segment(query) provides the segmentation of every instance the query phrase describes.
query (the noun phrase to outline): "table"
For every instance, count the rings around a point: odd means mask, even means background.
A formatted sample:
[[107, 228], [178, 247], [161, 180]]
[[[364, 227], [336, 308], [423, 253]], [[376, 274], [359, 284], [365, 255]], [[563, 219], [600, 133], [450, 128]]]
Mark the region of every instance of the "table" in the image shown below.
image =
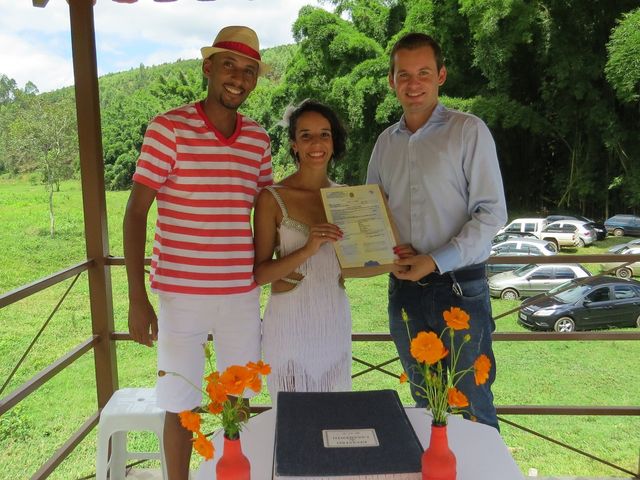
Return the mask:
[[[466, 420], [458, 416], [450, 416], [448, 427], [449, 444], [457, 459], [457, 480], [520, 480], [525, 479], [511, 456], [502, 438], [494, 428]], [[275, 411], [272, 409], [251, 418], [241, 433], [242, 449], [251, 462], [251, 480], [271, 480], [272, 476], [273, 447], [275, 424]], [[420, 408], [406, 407], [406, 412], [424, 448], [429, 444], [431, 416], [425, 409]], [[202, 462], [195, 476], [195, 480], [215, 480], [215, 464], [222, 454], [223, 448], [223, 435], [219, 431], [213, 438], [216, 453], [214, 460]]]

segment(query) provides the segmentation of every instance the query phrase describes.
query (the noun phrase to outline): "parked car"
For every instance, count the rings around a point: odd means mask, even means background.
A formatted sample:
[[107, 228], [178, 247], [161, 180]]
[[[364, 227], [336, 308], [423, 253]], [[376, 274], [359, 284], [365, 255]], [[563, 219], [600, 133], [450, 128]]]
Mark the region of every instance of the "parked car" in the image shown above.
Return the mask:
[[604, 222], [607, 232], [616, 236], [630, 235], [635, 236], [640, 236], [640, 217], [634, 215], [622, 214], [618, 214], [611, 217]]
[[526, 232], [533, 233], [537, 235], [542, 231], [547, 224], [546, 220], [542, 218], [519, 218], [514, 220], [497, 233], [510, 232]]
[[[487, 263], [486, 265], [487, 277], [491, 277], [497, 274], [505, 272], [509, 272], [514, 270], [522, 266], [522, 264], [517, 264]], [[520, 252], [505, 252], [501, 253], [492, 254], [490, 258], [498, 258], [502, 256], [530, 256], [530, 253]]]
[[554, 330], [558, 332], [571, 332], [575, 330], [586, 330], [602, 328], [640, 326], [640, 281], [603, 276], [575, 280], [557, 287], [545, 294], [523, 300], [518, 316], [518, 323], [527, 328], [537, 330]]
[[[552, 243], [543, 241], [536, 238], [526, 239], [513, 238], [492, 246], [491, 257], [508, 256], [553, 255], [557, 253], [555, 245]], [[487, 276], [491, 276], [502, 272], [515, 270], [523, 264], [515, 264], [487, 263]]]
[[580, 264], [528, 264], [509, 272], [500, 273], [493, 276], [488, 280], [490, 295], [493, 297], [511, 300], [523, 297], [527, 297], [547, 292], [553, 288], [565, 283], [571, 279], [588, 277], [592, 274]]
[[536, 239], [538, 238], [534, 233], [528, 232], [505, 232], [499, 233], [491, 240], [492, 245], [500, 243], [510, 239], [519, 238], [532, 238]]
[[600, 266], [601, 271], [612, 271], [615, 276], [621, 278], [625, 278], [625, 279], [640, 275], [640, 261], [622, 266], [629, 260], [625, 260], [624, 255], [640, 255], [640, 246], [635, 246], [637, 247], [628, 248], [615, 253], [621, 257], [619, 261], [607, 262], [601, 263]]
[[576, 228], [575, 226], [565, 226], [558, 223], [555, 223], [546, 227], [538, 234], [538, 238], [547, 241], [552, 242], [558, 250], [564, 247], [575, 247], [578, 243], [578, 238], [575, 232]]
[[589, 226], [586, 222], [578, 220], [570, 220], [560, 220], [552, 223], [547, 226], [540, 235], [540, 238], [547, 239], [549, 238], [545, 238], [545, 233], [552, 232], [558, 232], [573, 233], [575, 236], [574, 245], [578, 247], [582, 247], [593, 244], [596, 239], [596, 232], [593, 227]]
[[630, 248], [636, 247], [640, 247], [640, 239], [635, 239], [628, 242], [620, 244], [615, 245], [611, 247], [607, 250], [607, 252], [612, 253], [622, 253]]
[[552, 242], [531, 238], [524, 239], [514, 238], [492, 246], [491, 251], [492, 254], [496, 254], [506, 252], [513, 254], [521, 253], [531, 255], [553, 255], [557, 253], [555, 246]]
[[586, 217], [580, 215], [568, 214], [554, 214], [546, 217], [547, 223], [552, 223], [561, 220], [578, 220], [583, 222], [594, 229], [596, 233], [596, 240], [604, 240], [607, 236], [607, 231], [605, 226], [603, 222], [595, 221]]

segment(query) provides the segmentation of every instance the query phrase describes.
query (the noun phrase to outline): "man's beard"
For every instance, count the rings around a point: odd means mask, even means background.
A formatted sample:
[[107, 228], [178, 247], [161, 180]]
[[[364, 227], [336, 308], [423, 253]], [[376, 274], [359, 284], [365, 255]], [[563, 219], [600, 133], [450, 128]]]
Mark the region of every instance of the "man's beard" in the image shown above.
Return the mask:
[[229, 101], [224, 98], [224, 94], [221, 94], [219, 100], [220, 104], [224, 107], [230, 110], [237, 111], [240, 106], [244, 102], [245, 98], [244, 98], [236, 103]]

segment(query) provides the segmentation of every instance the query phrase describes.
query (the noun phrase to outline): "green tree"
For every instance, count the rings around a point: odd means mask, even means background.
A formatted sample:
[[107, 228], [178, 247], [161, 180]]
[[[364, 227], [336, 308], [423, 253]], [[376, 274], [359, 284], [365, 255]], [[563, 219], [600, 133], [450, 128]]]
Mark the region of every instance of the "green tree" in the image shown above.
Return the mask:
[[[635, 0], [581, 2], [558, 0], [333, 0], [334, 14], [308, 6], [301, 10], [293, 31], [300, 48], [287, 69], [280, 94], [273, 94], [273, 107], [279, 111], [287, 104], [312, 96], [334, 106], [348, 123], [351, 141], [347, 161], [336, 170], [340, 182], [362, 182], [371, 148], [378, 134], [402, 113], [387, 83], [388, 53], [396, 38], [409, 31], [422, 31], [435, 37], [441, 43], [449, 76], [440, 97], [445, 105], [475, 114], [487, 121], [496, 140], [510, 207], [542, 210], [565, 208], [602, 216], [610, 202], [618, 207], [631, 204], [637, 157], [638, 111], [631, 111], [620, 102], [604, 76], [610, 31], [619, 22], [621, 42], [610, 41], [609, 54], [618, 53], [621, 74], [625, 57], [634, 53], [635, 14], [626, 14], [638, 5]], [[632, 83], [637, 92], [637, 73], [624, 71], [625, 79], [617, 81], [617, 89]]]
[[61, 181], [72, 177], [77, 168], [78, 160], [77, 135], [75, 105], [70, 101], [48, 102], [39, 97], [33, 97], [26, 108], [17, 109], [13, 120], [8, 127], [8, 134], [5, 138], [5, 153], [11, 160], [18, 173], [38, 172], [41, 180], [48, 191], [50, 223], [49, 230], [52, 237], [55, 233], [54, 193], [59, 191]]
[[202, 98], [206, 90], [206, 82], [205, 78], [199, 70], [193, 69], [181, 69], [160, 76], [160, 78], [153, 82], [148, 88], [153, 96], [157, 97], [166, 108], [170, 108], [196, 101]]
[[15, 99], [16, 93], [19, 89], [18, 88], [15, 80], [8, 77], [4, 74], [0, 74], [0, 105], [6, 105], [10, 103]]
[[105, 171], [105, 184], [108, 189], [115, 190], [130, 188], [138, 152], [139, 153], [148, 122], [156, 115], [162, 111], [161, 100], [149, 91], [139, 90], [128, 96], [120, 96], [112, 101], [102, 112], [102, 129]]
[[[304, 7], [293, 27], [294, 38], [298, 41], [299, 49], [286, 71], [282, 88], [274, 94], [273, 108], [281, 114], [288, 104], [296, 103], [307, 97], [312, 97], [332, 105], [341, 115], [349, 127], [350, 141], [348, 158], [332, 167], [332, 175], [339, 181], [349, 183], [360, 183], [367, 163], [364, 154], [372, 145], [372, 137], [363, 133], [376, 122], [375, 115], [377, 105], [386, 92], [385, 75], [384, 49], [375, 39], [360, 31], [355, 24], [344, 19], [339, 14], [312, 7]], [[389, 8], [379, 2], [368, 1], [343, 3], [342, 7], [356, 9], [357, 24], [366, 29], [369, 34], [381, 37], [388, 35]], [[367, 15], [366, 5], [379, 4], [375, 11]], [[274, 158], [285, 158], [286, 154], [277, 150]]]
[[605, 68], [606, 78], [614, 89], [620, 101], [627, 103], [638, 102], [640, 98], [640, 7], [632, 12], [623, 15], [618, 24], [613, 30], [607, 46], [609, 57]]
[[105, 184], [108, 189], [117, 190], [130, 188], [136, 163], [142, 144], [147, 125], [154, 116], [168, 110], [203, 98], [206, 87], [200, 68], [201, 63], [197, 61], [179, 61], [175, 63], [148, 68], [141, 66], [128, 72], [107, 76], [101, 80], [101, 114], [105, 170]]

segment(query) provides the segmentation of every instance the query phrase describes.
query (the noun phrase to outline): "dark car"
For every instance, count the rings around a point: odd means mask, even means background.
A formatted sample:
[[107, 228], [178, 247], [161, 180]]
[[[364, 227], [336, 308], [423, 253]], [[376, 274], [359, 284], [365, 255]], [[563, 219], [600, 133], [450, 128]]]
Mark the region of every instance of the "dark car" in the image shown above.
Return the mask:
[[604, 222], [607, 231], [615, 236], [631, 235], [636, 236], [640, 236], [640, 217], [634, 215], [622, 214], [618, 214], [611, 217]]
[[603, 276], [601, 277], [590, 277], [569, 282], [549, 291], [547, 295], [540, 295], [523, 300], [518, 316], [519, 324], [532, 330], [554, 330], [558, 332], [571, 332], [575, 330], [588, 330], [602, 328], [640, 326], [640, 281]]
[[588, 218], [580, 215], [566, 214], [554, 214], [546, 217], [547, 222], [550, 223], [556, 222], [560, 220], [577, 220], [585, 222], [589, 227], [593, 228], [596, 234], [596, 240], [604, 240], [607, 236], [607, 230], [603, 222], [598, 222]]

